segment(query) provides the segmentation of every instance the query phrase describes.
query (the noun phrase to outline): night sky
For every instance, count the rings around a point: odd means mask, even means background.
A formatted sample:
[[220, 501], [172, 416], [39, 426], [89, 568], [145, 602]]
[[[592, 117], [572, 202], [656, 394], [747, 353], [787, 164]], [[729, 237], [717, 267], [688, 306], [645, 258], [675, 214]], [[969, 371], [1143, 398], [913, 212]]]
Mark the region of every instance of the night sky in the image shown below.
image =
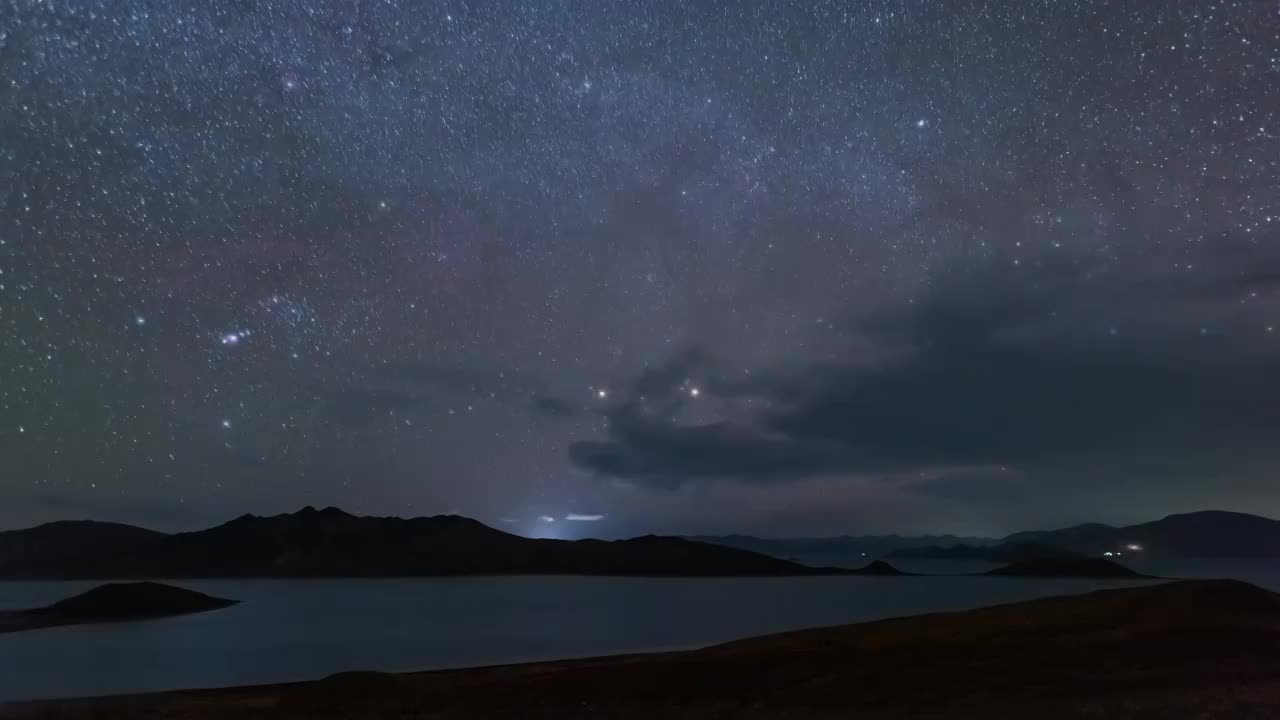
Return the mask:
[[1090, 520], [1127, 523], [1205, 507], [1280, 515], [1280, 4], [1272, 0], [748, 1], [0, 0], [0, 528], [82, 516], [178, 530], [313, 505], [379, 515], [465, 514], [513, 532], [554, 538], [673, 532], [747, 532], [770, 535], [943, 531], [995, 533]]

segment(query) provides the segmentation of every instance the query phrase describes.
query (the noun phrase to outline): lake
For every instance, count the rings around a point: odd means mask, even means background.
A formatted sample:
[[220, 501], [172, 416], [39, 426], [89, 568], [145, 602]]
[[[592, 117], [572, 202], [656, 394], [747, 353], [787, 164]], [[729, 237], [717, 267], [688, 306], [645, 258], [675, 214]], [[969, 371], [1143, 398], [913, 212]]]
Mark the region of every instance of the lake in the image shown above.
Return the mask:
[[[986, 605], [1126, 585], [1122, 582], [968, 577], [841, 577], [728, 579], [595, 578], [554, 576], [424, 579], [324, 580], [184, 580], [173, 583], [243, 603], [210, 613], [141, 622], [63, 627], [0, 635], [0, 701], [304, 680], [353, 669], [405, 671], [701, 646], [771, 632]], [[39, 606], [83, 591], [100, 583], [78, 582], [0, 582], [0, 610]], [[1176, 574], [1197, 576], [1234, 575], [1280, 591], [1280, 575], [1269, 563], [1224, 567], [1208, 564]]]

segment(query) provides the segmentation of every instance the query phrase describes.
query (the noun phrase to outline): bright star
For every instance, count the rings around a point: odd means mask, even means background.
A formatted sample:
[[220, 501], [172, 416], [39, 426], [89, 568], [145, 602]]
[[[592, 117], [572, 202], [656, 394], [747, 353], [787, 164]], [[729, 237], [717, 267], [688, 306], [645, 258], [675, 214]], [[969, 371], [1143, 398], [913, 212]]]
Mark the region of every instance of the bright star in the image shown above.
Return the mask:
[[221, 426], [225, 429], [229, 429], [233, 426], [229, 419], [223, 419], [221, 422]]
[[220, 342], [224, 345], [236, 345], [250, 336], [252, 332], [247, 330], [235, 331], [237, 332], [226, 333], [220, 336]]

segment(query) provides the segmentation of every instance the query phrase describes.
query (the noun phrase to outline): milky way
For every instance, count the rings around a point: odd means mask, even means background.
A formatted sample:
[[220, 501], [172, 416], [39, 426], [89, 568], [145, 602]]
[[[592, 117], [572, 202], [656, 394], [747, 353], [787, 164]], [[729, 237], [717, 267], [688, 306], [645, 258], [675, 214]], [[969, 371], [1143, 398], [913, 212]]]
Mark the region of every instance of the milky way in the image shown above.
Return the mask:
[[1280, 512], [1271, 481], [1280, 465], [1280, 264], [1280, 5], [1262, 0], [1158, 2], [820, 2], [425, 2], [406, 0], [2, 0], [0, 21], [0, 525], [87, 516], [175, 529], [311, 504], [376, 514], [463, 513], [514, 531], [560, 537], [657, 531], [804, 534], [898, 530], [992, 532], [1084, 520], [1131, 521], [1202, 507]]

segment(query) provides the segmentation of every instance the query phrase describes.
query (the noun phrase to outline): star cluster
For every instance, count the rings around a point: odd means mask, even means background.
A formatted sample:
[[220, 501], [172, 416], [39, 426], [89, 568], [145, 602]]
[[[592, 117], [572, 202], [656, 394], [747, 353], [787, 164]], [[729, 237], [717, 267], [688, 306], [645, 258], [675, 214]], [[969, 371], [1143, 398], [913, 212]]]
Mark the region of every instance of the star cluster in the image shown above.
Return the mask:
[[[1267, 488], [1276, 418], [1228, 402], [1208, 403], [1229, 417], [1230, 442], [1157, 401], [1182, 386], [1198, 399], [1277, 391], [1251, 370], [1276, 359], [1280, 303], [1280, 6], [1252, 0], [1001, 2], [995, 0], [482, 2], [478, 0], [11, 0], [0, 5], [0, 483], [6, 526], [79, 515], [177, 527], [312, 504], [386, 515], [458, 512], [525, 533], [946, 531], [995, 532], [1043, 521], [1134, 519], [1206, 505], [1280, 510]], [[1169, 384], [1115, 397], [1155, 410], [1128, 414], [1150, 432], [1128, 446], [1093, 436], [1125, 367], [1171, 366]], [[1231, 459], [1156, 478], [1132, 466], [1134, 453], [1175, 460], [1198, 442], [1231, 448]], [[941, 379], [987, 390], [986, 398], [1035, 397], [1052, 404], [982, 414]], [[1014, 410], [1064, 418], [1022, 435]], [[1004, 437], [951, 432], [984, 419]], [[1040, 383], [1094, 388], [1088, 392], [1042, 392]]]

